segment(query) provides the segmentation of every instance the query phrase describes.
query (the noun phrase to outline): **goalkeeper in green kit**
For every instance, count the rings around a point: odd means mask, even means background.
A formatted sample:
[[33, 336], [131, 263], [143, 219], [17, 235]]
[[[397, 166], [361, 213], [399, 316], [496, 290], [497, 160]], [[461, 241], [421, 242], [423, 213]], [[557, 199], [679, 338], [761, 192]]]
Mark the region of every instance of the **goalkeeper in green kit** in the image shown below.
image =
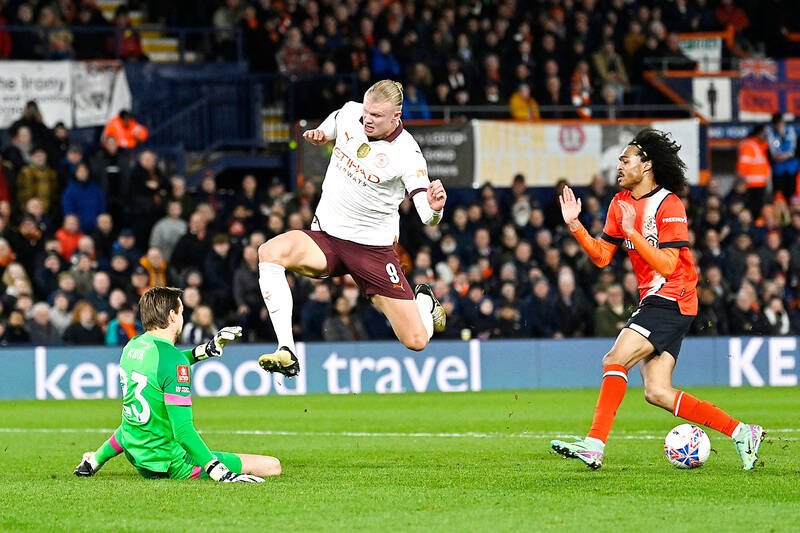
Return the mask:
[[191, 387], [191, 364], [212, 357], [220, 357], [225, 343], [241, 335], [241, 327], [222, 328], [210, 342], [182, 352], [173, 346], [183, 327], [182, 289], [155, 286], [140, 298], [139, 308], [145, 333], [131, 339], [123, 349], [120, 364], [120, 376], [123, 400], [122, 423], [96, 451], [85, 453], [74, 474], [78, 476], [92, 476], [111, 458], [122, 453], [143, 477], [180, 479], [208, 477], [221, 482], [264, 482], [263, 477], [281, 474], [280, 462], [275, 457], [210, 451], [193, 426]]

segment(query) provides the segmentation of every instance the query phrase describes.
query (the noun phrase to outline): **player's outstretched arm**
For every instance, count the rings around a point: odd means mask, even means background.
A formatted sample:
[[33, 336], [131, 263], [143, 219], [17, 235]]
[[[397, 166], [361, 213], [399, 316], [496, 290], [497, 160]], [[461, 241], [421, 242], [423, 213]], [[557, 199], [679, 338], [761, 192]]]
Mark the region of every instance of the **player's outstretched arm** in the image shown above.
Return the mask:
[[222, 357], [224, 348], [227, 343], [242, 336], [242, 329], [239, 325], [233, 327], [225, 327], [218, 331], [211, 340], [206, 343], [198, 345], [194, 349], [183, 352], [193, 360], [193, 363], [213, 357]]
[[587, 231], [578, 218], [581, 211], [581, 201], [568, 186], [565, 186], [562, 193], [559, 197], [559, 201], [565, 223], [570, 231], [595, 265], [602, 268], [608, 265], [613, 257], [617, 247], [616, 245], [604, 240], [596, 240]]
[[188, 454], [204, 466], [206, 472], [213, 480], [221, 482], [259, 482], [264, 480], [256, 476], [232, 472], [216, 458], [197, 432], [193, 424], [191, 404], [176, 405], [167, 403], [166, 406], [175, 439]]
[[332, 138], [325, 134], [325, 132], [321, 129], [315, 129], [311, 130], [306, 130], [303, 134], [304, 139], [312, 144], [319, 145], [324, 144], [332, 140]]

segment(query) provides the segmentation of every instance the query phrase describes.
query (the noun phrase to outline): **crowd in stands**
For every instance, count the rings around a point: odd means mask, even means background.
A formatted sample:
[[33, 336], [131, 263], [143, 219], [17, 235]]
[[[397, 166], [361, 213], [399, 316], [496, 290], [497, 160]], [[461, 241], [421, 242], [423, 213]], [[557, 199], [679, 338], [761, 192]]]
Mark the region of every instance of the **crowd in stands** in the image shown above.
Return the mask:
[[[155, 153], [122, 149], [115, 135], [104, 135], [96, 148], [68, 144], [69, 133], [62, 124], [51, 130], [45, 126], [34, 102], [10, 129], [12, 140], [0, 148], [0, 343], [122, 344], [142, 330], [134, 310], [140, 296], [150, 287], [164, 284], [183, 287], [186, 321], [183, 342], [194, 343], [209, 337], [219, 325], [242, 324], [250, 341], [275, 339], [258, 285], [257, 246], [284, 231], [309, 227], [318, 198], [318, 188], [309, 180], [292, 193], [279, 178], [246, 175], [237, 190], [220, 190], [213, 175], [206, 175], [195, 190], [188, 190], [183, 176], [166, 176]], [[635, 308], [639, 297], [630, 262], [622, 250], [603, 271], [594, 267], [564, 227], [556, 195], [566, 180], [555, 191], [526, 188], [525, 177], [518, 175], [509, 190], [483, 186], [471, 200], [448, 203], [445, 221], [436, 227], [423, 226], [409, 201], [404, 202], [399, 252], [411, 283], [430, 283], [449, 316], [444, 338], [481, 338], [614, 336]], [[699, 335], [800, 333], [800, 196], [765, 198], [757, 213], [751, 212], [752, 192], [742, 178], [723, 196], [714, 177], [704, 188], [681, 192], [691, 223], [690, 240], [700, 273], [700, 312], [692, 333]], [[351, 278], [318, 281], [288, 274], [294, 297], [294, 321], [298, 340], [331, 341], [394, 338], [387, 321], [361, 296]], [[575, 183], [583, 201], [582, 221], [592, 234], [599, 236], [614, 190], [599, 173], [587, 188]]]
[[[643, 81], [643, 72], [652, 68], [693, 69], [696, 65], [681, 52], [676, 33], [718, 31], [733, 26], [740, 46], [781, 58], [792, 49], [789, 33], [800, 18], [791, 15], [800, 9], [794, 0], [567, 0], [460, 2], [357, 0], [342, 2], [330, 0], [287, 1], [201, 0], [195, 2], [131, 1], [119, 8], [112, 22], [107, 22], [91, 0], [64, 0], [57, 2], [0, 0], [0, 44], [0, 58], [45, 59], [120, 57], [127, 60], [145, 60], [139, 35], [130, 18], [129, 6], [145, 13], [147, 20], [171, 25], [215, 28], [205, 60], [237, 60], [236, 30], [240, 32], [244, 57], [254, 72], [281, 73], [291, 76], [320, 75], [331, 77], [328, 83], [314, 84], [315, 105], [303, 106], [307, 118], [319, 118], [377, 80], [391, 77], [407, 85], [407, 118], [426, 118], [439, 116], [442, 106], [510, 105], [513, 118], [620, 117], [627, 112], [618, 105], [667, 103]], [[38, 25], [39, 32], [3, 31], [5, 23], [16, 27]], [[109, 27], [107, 33], [79, 31], [83, 28]], [[356, 87], [337, 74], [354, 75]]]

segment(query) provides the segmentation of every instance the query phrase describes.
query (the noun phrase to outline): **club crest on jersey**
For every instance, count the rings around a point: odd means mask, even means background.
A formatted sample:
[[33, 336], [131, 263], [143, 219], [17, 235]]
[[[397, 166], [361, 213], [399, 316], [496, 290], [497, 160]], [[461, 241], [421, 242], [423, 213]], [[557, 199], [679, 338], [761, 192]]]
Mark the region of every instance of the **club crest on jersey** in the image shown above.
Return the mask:
[[387, 155], [383, 153], [381, 153], [376, 155], [374, 159], [376, 167], [380, 168], [384, 168], [388, 166], [389, 162], [389, 159]]
[[189, 365], [177, 365], [177, 383], [190, 383]]
[[649, 216], [644, 219], [643, 228], [646, 233], [656, 233], [657, 229], [655, 217]]
[[363, 158], [367, 156], [371, 149], [371, 148], [368, 144], [364, 143], [362, 143], [360, 147], [359, 147], [357, 151], [357, 155], [359, 158]]

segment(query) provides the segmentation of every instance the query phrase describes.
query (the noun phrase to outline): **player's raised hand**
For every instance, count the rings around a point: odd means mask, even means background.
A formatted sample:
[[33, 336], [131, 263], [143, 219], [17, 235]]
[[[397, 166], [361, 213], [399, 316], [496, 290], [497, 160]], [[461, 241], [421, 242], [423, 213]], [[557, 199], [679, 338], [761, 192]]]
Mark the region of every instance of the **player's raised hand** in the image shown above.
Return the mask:
[[197, 346], [194, 351], [195, 359], [199, 361], [212, 357], [222, 357], [224, 346], [230, 341], [239, 338], [242, 334], [242, 328], [238, 325], [233, 327], [225, 327], [218, 331], [210, 341], [204, 344]]
[[309, 142], [316, 145], [320, 145], [328, 142], [332, 139], [324, 134], [323, 130], [318, 129], [311, 130], [306, 130], [303, 134], [304, 139]]
[[558, 199], [561, 207], [563, 219], [571, 231], [577, 230], [580, 223], [578, 217], [581, 211], [581, 200], [577, 198], [571, 188], [566, 185]]
[[634, 207], [630, 204], [626, 202], [618, 201], [618, 203], [622, 212], [622, 220], [621, 224], [623, 232], [628, 236], [635, 232], [635, 227], [636, 213]]
[[429, 205], [433, 211], [440, 211], [444, 207], [447, 197], [444, 187], [440, 180], [437, 179], [430, 183], [427, 193]]

